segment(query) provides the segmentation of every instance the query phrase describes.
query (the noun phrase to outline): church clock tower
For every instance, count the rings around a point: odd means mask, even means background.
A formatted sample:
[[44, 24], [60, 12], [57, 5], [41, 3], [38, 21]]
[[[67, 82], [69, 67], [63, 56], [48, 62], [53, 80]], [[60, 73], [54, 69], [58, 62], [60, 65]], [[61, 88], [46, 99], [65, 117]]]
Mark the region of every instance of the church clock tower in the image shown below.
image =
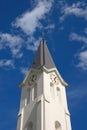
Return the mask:
[[66, 90], [67, 84], [63, 79], [56, 68], [51, 56], [44, 39], [42, 39], [40, 45], [38, 49], [34, 60], [29, 72], [28, 73], [23, 81], [20, 86], [22, 91], [21, 95], [20, 108], [18, 115], [18, 117], [17, 130], [71, 130], [70, 115], [69, 111], [68, 110], [66, 95]]

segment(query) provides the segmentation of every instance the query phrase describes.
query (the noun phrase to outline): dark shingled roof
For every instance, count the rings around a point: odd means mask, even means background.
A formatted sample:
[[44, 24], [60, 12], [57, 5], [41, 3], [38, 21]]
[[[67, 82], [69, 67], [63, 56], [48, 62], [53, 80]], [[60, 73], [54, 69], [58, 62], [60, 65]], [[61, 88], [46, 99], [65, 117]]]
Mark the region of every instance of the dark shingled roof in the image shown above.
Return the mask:
[[54, 68], [55, 68], [55, 65], [52, 58], [50, 53], [48, 49], [44, 39], [42, 39], [38, 49], [36, 53], [36, 56], [35, 57], [32, 65], [31, 68], [37, 69], [43, 67], [44, 66], [49, 69]]

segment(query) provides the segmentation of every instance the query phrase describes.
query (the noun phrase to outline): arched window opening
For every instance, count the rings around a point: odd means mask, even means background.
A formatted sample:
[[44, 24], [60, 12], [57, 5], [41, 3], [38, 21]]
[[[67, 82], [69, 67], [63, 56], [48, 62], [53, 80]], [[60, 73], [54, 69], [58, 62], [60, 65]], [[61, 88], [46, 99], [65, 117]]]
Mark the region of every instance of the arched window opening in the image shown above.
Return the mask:
[[60, 94], [60, 90], [59, 87], [56, 87], [57, 96], [61, 95]]
[[38, 98], [37, 97], [37, 85], [35, 83], [34, 90], [34, 99]]
[[55, 96], [54, 87], [53, 83], [50, 83], [50, 89], [51, 97], [53, 100]]
[[35, 84], [32, 89], [32, 101], [34, 101], [37, 97], [37, 84]]
[[28, 88], [27, 93], [27, 105], [30, 101], [30, 88]]
[[58, 99], [61, 104], [61, 92], [59, 87], [56, 87], [56, 93], [57, 101]]
[[30, 121], [28, 124], [27, 130], [33, 130], [33, 123]]
[[55, 121], [55, 130], [61, 130], [61, 124], [57, 121]]

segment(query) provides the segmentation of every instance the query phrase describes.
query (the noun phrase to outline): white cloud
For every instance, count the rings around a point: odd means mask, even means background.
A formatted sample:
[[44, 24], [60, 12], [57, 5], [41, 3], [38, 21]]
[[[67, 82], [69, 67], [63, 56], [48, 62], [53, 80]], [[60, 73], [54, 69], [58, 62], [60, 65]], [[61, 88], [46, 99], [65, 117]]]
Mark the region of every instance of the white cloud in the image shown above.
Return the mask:
[[21, 66], [20, 71], [23, 75], [26, 75], [28, 73], [29, 69], [26, 67], [22, 67]]
[[55, 27], [55, 25], [53, 24], [51, 24], [47, 26], [46, 25], [45, 29], [54, 29]]
[[4, 60], [0, 60], [0, 67], [7, 67], [10, 68], [8, 67], [15, 68], [13, 60], [3, 59]]
[[70, 40], [80, 42], [84, 43], [83, 44], [81, 49], [76, 55], [76, 56], [78, 59], [78, 64], [75, 66], [78, 67], [84, 70], [87, 70], [87, 37], [79, 35], [76, 33], [71, 33], [70, 36]]
[[[40, 41], [40, 39], [36, 40], [33, 35], [37, 29], [39, 29], [43, 27], [41, 20], [45, 19], [46, 15], [50, 11], [52, 6], [53, 0], [42, 0], [44, 1], [39, 0], [35, 0], [36, 7], [35, 5], [34, 8], [30, 11], [25, 12], [25, 13], [18, 17], [16, 19], [12, 24], [15, 28], [16, 29], [20, 28], [25, 34], [25, 40], [22, 39], [22, 35], [21, 37], [19, 36], [6, 33], [0, 33], [0, 50], [7, 49], [7, 48], [9, 49], [11, 53], [13, 58], [21, 58], [23, 56], [23, 52], [21, 51], [23, 47], [26, 49], [33, 51], [36, 51], [39, 45]], [[54, 27], [54, 25], [50, 25], [45, 28], [47, 29], [53, 29]], [[27, 39], [27, 35], [29, 35], [28, 37]], [[20, 34], [20, 29], [19, 32]], [[24, 42], [24, 46], [23, 44]]]
[[70, 40], [72, 40], [85, 43], [87, 44], [87, 37], [78, 35], [77, 33], [71, 33], [70, 36]]
[[13, 27], [14, 26], [17, 28], [21, 28], [22, 31], [28, 35], [32, 35], [36, 30], [38, 27], [39, 29], [42, 28], [42, 24], [41, 24], [40, 20], [44, 19], [46, 14], [49, 12], [52, 6], [52, 1], [54, 0], [42, 0], [44, 1], [39, 1], [37, 5], [32, 11], [28, 11], [20, 16], [21, 17], [17, 17], [15, 23], [13, 23]]
[[78, 3], [74, 3], [70, 6], [67, 4], [63, 5], [61, 9], [62, 16], [60, 18], [61, 23], [67, 16], [72, 15], [73, 15], [80, 18], [85, 18], [83, 19], [87, 20], [87, 5], [83, 2], [76, 2]]
[[79, 64], [78, 62], [77, 67], [84, 69], [82, 70], [87, 70], [87, 50], [83, 51], [78, 54]]
[[87, 34], [87, 28], [84, 29], [85, 34]]
[[27, 45], [26, 49], [33, 51], [36, 51], [40, 43], [40, 37], [37, 41], [34, 37], [30, 37], [27, 41]]
[[22, 55], [23, 55], [21, 51], [23, 39], [18, 36], [14, 36], [10, 34], [6, 33], [0, 33], [0, 49], [5, 49], [7, 46], [9, 48], [12, 54], [12, 56], [18, 58], [22, 57]]
[[[28, 11], [24, 13], [20, 16], [19, 15], [13, 23], [12, 21], [12, 26], [11, 30], [13, 30], [13, 35], [10, 33], [4, 33], [0, 32], [0, 50], [5, 50], [6, 53], [11, 52], [9, 53], [12, 59], [15, 60], [17, 59], [15, 58], [23, 58], [21, 57], [25, 54], [25, 50], [23, 53], [22, 51], [23, 49], [27, 50], [36, 51], [40, 43], [40, 38], [35, 39], [34, 34], [36, 33], [37, 29], [42, 29], [44, 27], [44, 30], [54, 29], [55, 25], [51, 24], [45, 28], [42, 21], [43, 20], [45, 20], [46, 16], [49, 15], [49, 11], [51, 11], [51, 8], [54, 1], [52, 0], [35, 0], [35, 3], [32, 10], [30, 11]], [[11, 67], [13, 66], [12, 61], [13, 60], [8, 60], [8, 61], [3, 59], [2, 61], [1, 59], [0, 65], [1, 63], [0, 67], [5, 67], [8, 63]], [[24, 34], [19, 36], [20, 35], [15, 35], [13, 28], [20, 34]], [[25, 70], [23, 69], [22, 69], [23, 71]], [[19, 27], [19, 31], [18, 29]], [[21, 31], [22, 29], [22, 33]]]

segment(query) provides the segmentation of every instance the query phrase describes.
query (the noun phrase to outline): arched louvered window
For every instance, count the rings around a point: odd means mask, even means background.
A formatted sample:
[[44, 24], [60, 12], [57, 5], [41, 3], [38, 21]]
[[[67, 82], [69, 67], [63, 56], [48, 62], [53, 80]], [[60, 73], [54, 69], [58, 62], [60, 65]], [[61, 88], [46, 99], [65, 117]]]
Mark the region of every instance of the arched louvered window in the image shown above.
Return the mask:
[[34, 101], [37, 97], [37, 84], [35, 84], [32, 89], [32, 100]]
[[28, 88], [27, 93], [27, 105], [30, 101], [30, 88]]
[[38, 98], [37, 97], [37, 84], [35, 84], [34, 87], [34, 99]]
[[61, 92], [59, 87], [56, 87], [56, 94], [57, 98], [61, 104]]
[[50, 88], [51, 98], [54, 99], [55, 97], [54, 87], [53, 83], [50, 83]]
[[60, 96], [60, 91], [59, 87], [56, 87], [56, 90], [57, 96]]

